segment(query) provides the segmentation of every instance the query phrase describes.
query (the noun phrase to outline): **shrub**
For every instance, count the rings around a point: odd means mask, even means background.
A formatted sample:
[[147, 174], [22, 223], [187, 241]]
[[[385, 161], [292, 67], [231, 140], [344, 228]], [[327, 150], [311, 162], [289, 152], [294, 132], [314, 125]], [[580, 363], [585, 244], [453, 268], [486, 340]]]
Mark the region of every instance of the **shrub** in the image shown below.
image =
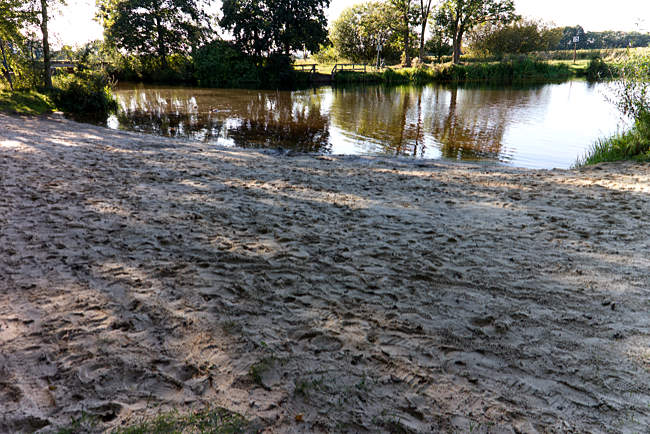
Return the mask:
[[174, 54], [166, 57], [164, 63], [160, 57], [144, 55], [140, 56], [132, 55], [118, 55], [111, 66], [107, 69], [110, 75], [116, 79], [123, 81], [142, 81], [150, 83], [158, 83], [173, 84], [184, 83], [189, 84], [195, 82], [194, 73], [194, 64], [191, 58], [181, 54]]
[[592, 81], [598, 81], [607, 79], [612, 77], [613, 75], [612, 71], [609, 66], [600, 56], [592, 58], [587, 68], [586, 73], [587, 80]]
[[630, 119], [636, 121], [644, 114], [650, 113], [650, 54], [642, 55], [632, 56], [616, 68], [615, 72], [618, 77], [612, 84], [610, 101], [614, 103], [621, 114]]
[[292, 63], [291, 57], [279, 54], [273, 54], [266, 59], [262, 72], [263, 82], [263, 86], [269, 88], [288, 88], [293, 87], [297, 79], [297, 75]]
[[196, 79], [199, 85], [209, 87], [224, 87], [228, 88], [245, 87], [255, 87], [260, 85], [260, 79], [257, 65], [253, 58], [236, 49], [232, 44], [224, 41], [215, 41], [200, 48], [195, 54], [193, 59]]
[[105, 120], [108, 114], [117, 110], [117, 104], [111, 93], [110, 83], [108, 77], [105, 73], [84, 71], [73, 74], [61, 75], [55, 77], [55, 88], [52, 92], [52, 99], [57, 107], [64, 112], [85, 120]]

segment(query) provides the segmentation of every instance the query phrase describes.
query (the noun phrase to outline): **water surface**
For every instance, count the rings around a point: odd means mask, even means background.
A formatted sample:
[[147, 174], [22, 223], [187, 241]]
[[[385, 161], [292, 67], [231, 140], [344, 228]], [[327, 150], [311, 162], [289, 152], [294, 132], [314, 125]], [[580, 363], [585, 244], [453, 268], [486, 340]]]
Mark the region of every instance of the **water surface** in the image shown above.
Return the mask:
[[116, 92], [120, 108], [117, 116], [108, 119], [111, 127], [196, 140], [226, 146], [293, 149], [298, 151], [340, 154], [392, 155], [463, 160], [489, 160], [529, 168], [568, 168], [597, 139], [615, 133], [620, 122], [615, 110], [603, 97], [604, 86], [574, 80], [566, 83], [524, 87], [447, 87], [441, 85], [388, 87], [376, 86], [345, 88], [326, 87], [296, 91], [272, 91], [193, 88], [124, 84]]

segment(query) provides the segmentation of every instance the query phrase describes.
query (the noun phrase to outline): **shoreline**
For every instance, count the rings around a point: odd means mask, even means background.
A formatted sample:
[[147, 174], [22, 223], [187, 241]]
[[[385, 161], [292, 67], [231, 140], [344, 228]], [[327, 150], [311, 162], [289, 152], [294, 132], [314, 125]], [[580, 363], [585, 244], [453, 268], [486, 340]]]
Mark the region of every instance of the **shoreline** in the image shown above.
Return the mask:
[[533, 170], [492, 164], [357, 156], [283, 155], [270, 151], [223, 148], [76, 123], [58, 116], [18, 117], [0, 114], [0, 415], [0, 431], [50, 431], [84, 413], [99, 420], [99, 429], [110, 429], [168, 409], [189, 410], [215, 404], [259, 422], [266, 432], [430, 431], [641, 431], [650, 424], [650, 319], [648, 315], [650, 250], [650, 165], [624, 162], [573, 170]]

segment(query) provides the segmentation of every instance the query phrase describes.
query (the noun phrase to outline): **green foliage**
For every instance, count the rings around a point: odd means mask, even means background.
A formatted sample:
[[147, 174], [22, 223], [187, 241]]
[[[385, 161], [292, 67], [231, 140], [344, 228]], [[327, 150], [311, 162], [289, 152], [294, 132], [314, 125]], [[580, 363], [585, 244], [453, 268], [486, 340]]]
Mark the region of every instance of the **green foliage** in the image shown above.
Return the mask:
[[55, 87], [52, 93], [52, 99], [58, 108], [65, 112], [84, 120], [105, 120], [108, 114], [117, 110], [117, 103], [113, 98], [111, 92], [108, 78], [104, 73], [98, 72], [83, 72], [74, 74], [60, 75], [55, 77]]
[[589, 63], [587, 68], [586, 73], [587, 80], [592, 81], [597, 81], [606, 80], [613, 77], [615, 75], [612, 68], [600, 57], [594, 57]]
[[636, 121], [643, 115], [650, 113], [650, 54], [632, 56], [616, 68], [617, 80], [613, 82], [611, 99], [622, 115]]
[[413, 46], [412, 43], [416, 38], [412, 36], [411, 27], [419, 22], [419, 10], [416, 9], [413, 4], [413, 0], [387, 0], [390, 5], [395, 9], [400, 20], [400, 33], [403, 35], [401, 47], [402, 47], [401, 64], [406, 66], [410, 66], [412, 55]]
[[156, 56], [142, 55], [118, 55], [107, 69], [110, 75], [115, 78], [122, 81], [139, 81], [151, 83], [156, 83], [179, 84], [184, 83], [189, 84], [194, 83], [195, 79], [194, 70], [194, 64], [191, 57], [183, 54], [174, 54], [166, 57], [164, 60]]
[[50, 113], [55, 110], [55, 106], [51, 99], [46, 95], [33, 91], [14, 91], [0, 90], [0, 112], [24, 115], [40, 115]]
[[445, 33], [441, 30], [437, 30], [434, 28], [432, 37], [427, 41], [426, 41], [424, 49], [427, 54], [435, 57], [440, 64], [443, 56], [448, 56], [452, 54], [453, 50], [452, 46], [448, 38]]
[[35, 16], [25, 9], [25, 0], [0, 0], [0, 40], [8, 42], [18, 42], [22, 40], [23, 36], [21, 33], [22, 28], [28, 23], [33, 23]]
[[224, 41], [215, 41], [200, 48], [194, 55], [195, 72], [197, 81], [200, 86], [213, 87], [233, 88], [256, 87], [261, 84], [259, 70], [253, 58], [236, 49], [232, 44]]
[[291, 58], [282, 54], [274, 54], [266, 58], [262, 72], [263, 83], [266, 88], [292, 88], [297, 78], [296, 72], [293, 67]]
[[518, 18], [514, 13], [515, 9], [513, 0], [445, 0], [440, 6], [434, 15], [434, 19], [437, 25], [445, 29], [448, 37], [453, 40], [453, 59], [454, 63], [460, 63], [460, 58], [463, 38], [477, 26], [485, 23], [498, 24], [506, 24]]
[[188, 53], [207, 39], [210, 28], [208, 15], [203, 10], [204, 0], [98, 0], [98, 16], [104, 27], [105, 38], [108, 43], [131, 54], [144, 55], [154, 55], [165, 62], [169, 54], [182, 53]]
[[303, 49], [314, 52], [318, 50], [320, 44], [325, 42], [327, 34], [326, 30], [327, 20], [325, 16], [325, 10], [329, 5], [329, 0], [224, 0], [222, 8], [223, 16], [219, 22], [220, 26], [233, 34], [237, 47], [245, 53], [253, 56], [260, 57], [276, 53], [282, 53], [287, 56], [293, 51]]
[[478, 27], [470, 36], [470, 45], [472, 52], [481, 53], [500, 59], [506, 54], [525, 54], [537, 51], [544, 51], [552, 49], [556, 46], [562, 36], [561, 32], [538, 21], [521, 19], [507, 25], [486, 23]]
[[332, 64], [339, 63], [343, 58], [341, 54], [336, 49], [333, 45], [321, 45], [318, 51], [313, 56], [314, 60], [320, 64]]
[[388, 63], [397, 63], [403, 48], [403, 30], [399, 11], [388, 3], [379, 1], [375, 1], [351, 6], [343, 11], [337, 20], [332, 23], [329, 36], [335, 49], [341, 56], [354, 62], [374, 63], [377, 53], [377, 45], [380, 39], [383, 45], [381, 56]]
[[650, 34], [644, 34], [636, 32], [607, 31], [599, 32], [590, 32], [586, 31], [580, 26], [566, 27], [557, 30], [562, 31], [562, 36], [555, 49], [560, 50], [574, 49], [573, 37], [577, 35], [580, 39], [575, 47], [579, 50], [600, 49], [629, 48], [645, 47], [650, 46]]

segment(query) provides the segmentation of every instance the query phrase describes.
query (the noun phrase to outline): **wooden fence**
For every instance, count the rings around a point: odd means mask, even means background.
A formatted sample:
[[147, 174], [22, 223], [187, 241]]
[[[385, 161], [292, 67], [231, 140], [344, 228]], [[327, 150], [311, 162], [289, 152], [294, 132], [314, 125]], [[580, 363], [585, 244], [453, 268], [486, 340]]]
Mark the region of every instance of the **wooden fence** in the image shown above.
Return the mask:
[[350, 63], [346, 64], [336, 64], [331, 72], [332, 81], [337, 73], [346, 71], [355, 72], [367, 72], [367, 64], [361, 64]]

